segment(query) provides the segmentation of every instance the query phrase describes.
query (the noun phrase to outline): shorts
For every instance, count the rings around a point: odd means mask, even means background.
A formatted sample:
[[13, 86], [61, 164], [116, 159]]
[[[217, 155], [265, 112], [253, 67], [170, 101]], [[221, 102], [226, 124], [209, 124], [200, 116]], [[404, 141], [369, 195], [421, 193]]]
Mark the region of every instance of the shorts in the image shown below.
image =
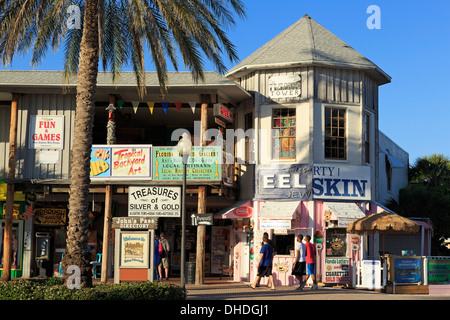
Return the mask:
[[292, 271], [292, 275], [295, 275], [302, 276], [306, 274], [305, 272], [306, 268], [306, 262], [297, 262], [293, 270]]
[[309, 264], [306, 264], [307, 268], [307, 275], [314, 275], [315, 264], [313, 263]]
[[272, 274], [272, 266], [259, 266], [258, 269], [257, 276], [263, 277], [267, 276], [271, 276]]
[[160, 268], [169, 268], [169, 262], [167, 257], [164, 257], [163, 259], [162, 257], [158, 266]]

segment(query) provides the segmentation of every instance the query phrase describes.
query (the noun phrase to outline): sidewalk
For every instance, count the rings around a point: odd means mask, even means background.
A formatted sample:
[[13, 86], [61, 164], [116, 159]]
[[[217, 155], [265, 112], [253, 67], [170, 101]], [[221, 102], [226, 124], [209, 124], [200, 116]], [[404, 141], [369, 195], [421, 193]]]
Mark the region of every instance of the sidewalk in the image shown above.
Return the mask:
[[[263, 286], [255, 289], [250, 288], [246, 283], [236, 282], [231, 281], [228, 277], [221, 278], [205, 278], [204, 284], [200, 285], [190, 284], [186, 284], [187, 295], [186, 300], [190, 301], [213, 300], [255, 300], [259, 301], [268, 300], [450, 300], [450, 295], [445, 295], [411, 294], [405, 295], [381, 293], [367, 290], [348, 289], [333, 287], [320, 287], [316, 290], [311, 290], [308, 286], [299, 292], [296, 287], [290, 286], [277, 286], [275, 291]], [[162, 283], [168, 283], [176, 285], [180, 285], [180, 278], [170, 278], [169, 282], [163, 279]]]

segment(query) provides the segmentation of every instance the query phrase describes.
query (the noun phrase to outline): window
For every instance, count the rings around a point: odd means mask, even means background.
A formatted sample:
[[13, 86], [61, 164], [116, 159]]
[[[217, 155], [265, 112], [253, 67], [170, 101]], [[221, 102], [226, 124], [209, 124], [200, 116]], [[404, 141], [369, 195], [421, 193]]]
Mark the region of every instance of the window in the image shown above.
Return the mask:
[[326, 232], [326, 256], [330, 257], [347, 256], [347, 234], [346, 229], [342, 228], [329, 228]]
[[296, 153], [295, 143], [296, 141], [296, 110], [293, 108], [274, 108], [273, 111], [272, 122], [272, 135], [273, 133], [272, 142], [272, 155], [274, 159], [295, 159]]
[[289, 255], [291, 250], [294, 250], [295, 238], [296, 237], [292, 234], [286, 235], [278, 235], [274, 234], [273, 237], [273, 242], [272, 242], [274, 250], [274, 254], [277, 255]]
[[345, 160], [347, 151], [346, 148], [346, 110], [337, 108], [325, 108], [325, 158], [330, 159]]
[[[245, 163], [250, 163], [252, 160], [252, 156], [251, 158], [252, 152], [253, 152], [250, 138], [246, 135], [245, 138]], [[250, 129], [253, 129], [253, 114], [251, 113], [246, 113], [244, 117], [244, 130], [246, 131]]]
[[364, 119], [364, 129], [365, 151], [365, 161], [366, 163], [370, 163], [370, 118], [371, 118], [369, 114], [365, 114]]
[[385, 167], [387, 183], [387, 190], [390, 191], [391, 191], [392, 177], [392, 169], [390, 161], [388, 157], [388, 155], [386, 155], [385, 158]]

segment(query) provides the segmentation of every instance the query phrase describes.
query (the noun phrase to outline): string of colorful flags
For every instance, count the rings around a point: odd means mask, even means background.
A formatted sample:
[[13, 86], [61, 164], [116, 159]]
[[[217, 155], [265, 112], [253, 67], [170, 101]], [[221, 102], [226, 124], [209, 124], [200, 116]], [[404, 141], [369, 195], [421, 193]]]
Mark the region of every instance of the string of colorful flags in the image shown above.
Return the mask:
[[[131, 101], [133, 107], [134, 113], [136, 113], [138, 108], [141, 101]], [[153, 114], [154, 106], [155, 106], [155, 102], [146, 102], [151, 114]], [[169, 106], [169, 102], [160, 102], [161, 105], [165, 113], [167, 114], [167, 110]], [[190, 101], [188, 103], [193, 113], [195, 113], [196, 103], [195, 101]], [[174, 102], [173, 104], [175, 105], [178, 111], [181, 111], [182, 103], [183, 102]], [[117, 100], [117, 104], [120, 110], [123, 106], [125, 102], [124, 100]]]

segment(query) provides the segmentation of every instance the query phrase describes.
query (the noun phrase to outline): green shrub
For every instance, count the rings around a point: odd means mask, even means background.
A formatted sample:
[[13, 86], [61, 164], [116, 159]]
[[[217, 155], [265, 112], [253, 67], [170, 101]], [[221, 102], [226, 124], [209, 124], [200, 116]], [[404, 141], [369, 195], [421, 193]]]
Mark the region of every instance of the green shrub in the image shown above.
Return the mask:
[[67, 286], [63, 285], [59, 278], [50, 278], [43, 280], [21, 280], [5, 282], [0, 283], [0, 300], [184, 300], [186, 292], [180, 287], [173, 285], [147, 281], [141, 282], [114, 284], [94, 284], [92, 288], [69, 289]]

